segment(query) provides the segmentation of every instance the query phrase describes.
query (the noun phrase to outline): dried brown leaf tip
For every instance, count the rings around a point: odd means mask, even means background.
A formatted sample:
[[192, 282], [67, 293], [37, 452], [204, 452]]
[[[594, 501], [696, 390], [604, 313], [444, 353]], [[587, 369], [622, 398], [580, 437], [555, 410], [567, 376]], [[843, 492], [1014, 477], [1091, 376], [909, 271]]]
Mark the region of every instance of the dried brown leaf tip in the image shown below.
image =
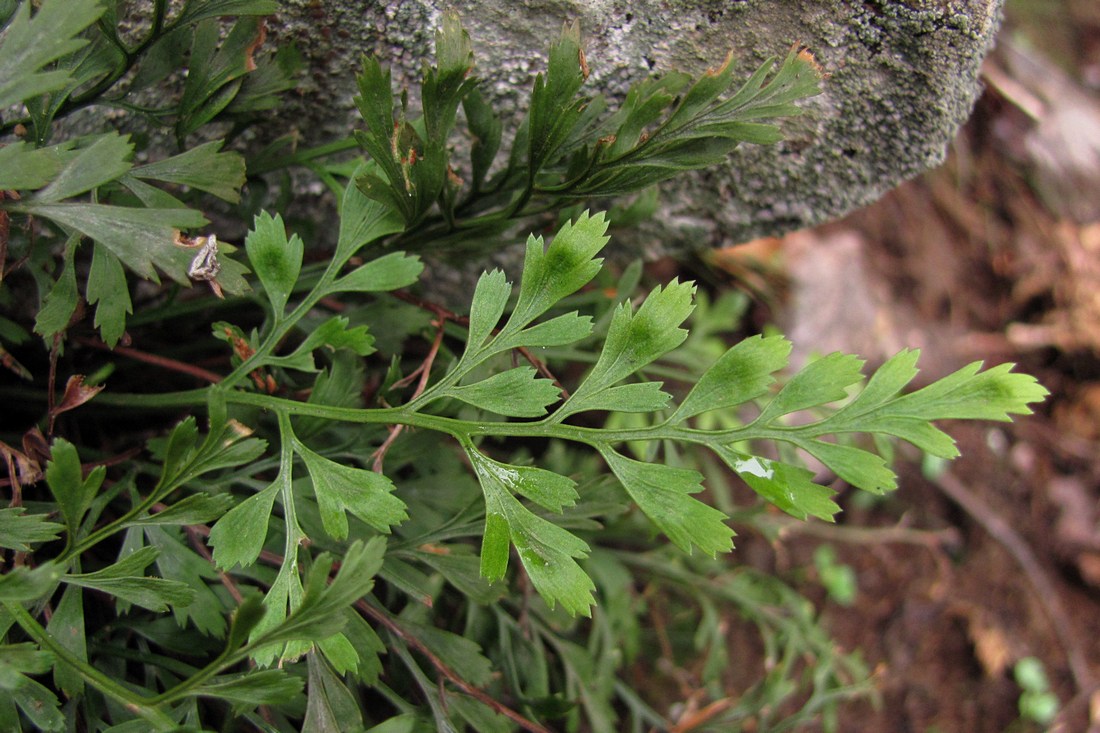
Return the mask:
[[51, 419], [64, 412], [72, 410], [86, 403], [96, 396], [104, 387], [100, 386], [89, 387], [84, 385], [84, 375], [73, 375], [68, 379], [61, 401], [48, 412]]
[[825, 71], [812, 52], [808, 47], [800, 43], [796, 43], [792, 48], [799, 60], [811, 66], [819, 76], [826, 76]]
[[262, 19], [258, 26], [257, 35], [253, 41], [245, 50], [245, 62], [247, 71], [250, 72], [256, 71], [257, 65], [254, 59], [254, 54], [265, 43], [267, 32], [266, 24]]
[[721, 75], [727, 71], [733, 62], [733, 51], [728, 52], [721, 66], [708, 68], [703, 75], [712, 77]]

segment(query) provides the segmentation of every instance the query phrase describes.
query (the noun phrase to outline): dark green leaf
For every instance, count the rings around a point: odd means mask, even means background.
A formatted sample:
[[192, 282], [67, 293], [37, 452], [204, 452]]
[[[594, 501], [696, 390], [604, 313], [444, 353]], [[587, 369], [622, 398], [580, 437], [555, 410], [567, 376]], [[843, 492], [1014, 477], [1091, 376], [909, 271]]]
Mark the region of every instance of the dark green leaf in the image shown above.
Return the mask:
[[580, 121], [587, 101], [577, 96], [588, 75], [581, 46], [579, 26], [575, 23], [564, 29], [560, 38], [550, 49], [548, 68], [545, 76], [541, 73], [536, 76], [532, 92], [528, 122], [529, 136], [529, 167], [531, 176], [543, 166], [553, 160]]
[[350, 512], [378, 531], [389, 533], [391, 525], [402, 523], [407, 517], [405, 504], [391, 493], [394, 487], [391, 481], [382, 474], [339, 464], [325, 458], [296, 441], [295, 450], [305, 463], [312, 481], [326, 532], [336, 539], [342, 540], [348, 537], [348, 523], [344, 512]]
[[765, 395], [775, 380], [773, 374], [786, 366], [792, 345], [781, 336], [757, 336], [743, 340], [723, 354], [703, 375], [693, 387], [676, 412], [673, 420], [680, 421], [710, 410], [722, 409], [742, 404]]
[[220, 518], [230, 510], [234, 504], [232, 497], [226, 494], [211, 496], [204, 493], [189, 496], [167, 507], [161, 511], [131, 520], [125, 526], [201, 525]]
[[475, 191], [479, 190], [484, 181], [501, 145], [503, 128], [503, 124], [478, 91], [474, 89], [463, 97], [463, 107], [471, 134], [473, 138], [470, 154], [471, 164], [472, 186]]
[[182, 185], [207, 192], [232, 203], [240, 202], [240, 188], [245, 184], [245, 164], [242, 156], [234, 152], [219, 152], [224, 141], [211, 141], [178, 155], [134, 168], [131, 174], [138, 178], [155, 180]]
[[591, 216], [585, 211], [573, 222], [568, 222], [561, 227], [545, 252], [542, 238], [528, 237], [527, 245], [518, 301], [503, 331], [513, 333], [526, 326], [562, 299], [578, 290], [592, 280], [600, 268], [602, 261], [594, 258], [609, 239], [605, 234], [608, 224], [602, 213]]
[[[80, 588], [73, 586], [67, 586], [64, 591], [49, 620], [46, 629], [53, 639], [80, 660], [87, 662], [87, 642], [83, 606], [83, 594]], [[68, 664], [61, 663], [54, 666], [54, 683], [67, 697], [72, 698], [82, 693], [84, 689], [84, 679], [77, 670]]]
[[263, 618], [266, 610], [262, 602], [262, 596], [256, 592], [246, 596], [241, 604], [233, 613], [226, 641], [226, 650], [235, 651], [245, 644], [251, 632]]
[[67, 329], [77, 306], [78, 297], [74, 260], [78, 237], [74, 236], [67, 241], [62, 269], [57, 280], [46, 296], [35, 320], [35, 332], [47, 339]]
[[62, 162], [52, 149], [36, 149], [24, 142], [18, 141], [0, 147], [0, 190], [17, 190], [39, 188], [48, 184], [61, 170]]
[[94, 245], [92, 262], [86, 285], [86, 298], [90, 306], [97, 304], [94, 325], [99, 328], [103, 340], [111, 349], [119, 342], [125, 330], [127, 315], [134, 312], [124, 271], [118, 258], [107, 248], [98, 243]]
[[633, 500], [673, 543], [686, 552], [691, 552], [693, 544], [710, 556], [731, 550], [734, 533], [725, 523], [726, 515], [690, 496], [702, 490], [702, 477], [698, 472], [660, 464], [650, 464], [627, 458], [607, 448], [602, 448], [600, 452]]
[[469, 547], [465, 545], [454, 544], [443, 546], [422, 547], [416, 556], [419, 561], [440, 573], [446, 581], [476, 603], [489, 604], [499, 600], [505, 589], [501, 587], [492, 588], [480, 574], [479, 560]]
[[508, 416], [525, 417], [538, 417], [546, 414], [546, 407], [560, 399], [561, 395], [560, 389], [550, 380], [537, 378], [535, 368], [527, 366], [511, 369], [470, 385], [452, 387], [444, 394], [485, 410]]
[[100, 590], [127, 602], [158, 612], [166, 611], [171, 606], [191, 604], [195, 597], [194, 591], [182, 582], [153, 577], [146, 577], [142, 571], [157, 558], [158, 552], [154, 547], [144, 547], [127, 555], [114, 564], [93, 573], [67, 574], [62, 578], [63, 582], [73, 585]]
[[404, 630], [410, 632], [462, 678], [477, 686], [483, 686], [491, 682], [493, 670], [492, 663], [483, 655], [480, 647], [476, 642], [434, 626], [419, 624], [403, 619], [400, 623]]
[[268, 532], [268, 524], [274, 500], [279, 491], [280, 484], [277, 480], [262, 491], [246, 499], [224, 515], [211, 529], [209, 541], [213, 549], [213, 555], [216, 565], [223, 569], [229, 569], [238, 564], [243, 567], [251, 565], [258, 558]]
[[178, 24], [190, 24], [209, 18], [250, 15], [265, 16], [279, 13], [279, 3], [275, 0], [206, 0], [202, 2], [194, 2], [188, 3], [184, 12], [179, 15]]
[[68, 159], [63, 168], [48, 186], [35, 194], [34, 200], [45, 203], [53, 203], [85, 193], [120, 177], [131, 168], [130, 158], [134, 149], [128, 137], [113, 132], [91, 137], [81, 142], [90, 144], [77, 150]]
[[835, 521], [834, 515], [840, 512], [840, 508], [831, 498], [836, 492], [830, 488], [813, 483], [813, 474], [804, 468], [741, 453], [728, 446], [715, 446], [714, 450], [730, 468], [734, 471], [761, 497], [791, 515], [803, 520], [810, 516], [831, 522]]
[[224, 39], [220, 38], [219, 23], [208, 17], [196, 25], [184, 91], [180, 103], [180, 113], [176, 126], [177, 136], [182, 139], [212, 119], [230, 104], [240, 88], [241, 78], [256, 66], [252, 56], [256, 47], [263, 40], [262, 19], [246, 16], [236, 22]]
[[40, 71], [44, 66], [84, 46], [88, 41], [75, 37], [104, 13], [104, 5], [97, 0], [43, 0], [32, 19], [30, 2], [21, 2], [0, 40], [0, 110], [28, 99], [66, 86], [70, 78], [66, 70]]
[[41, 731], [61, 731], [65, 729], [66, 719], [60, 710], [60, 704], [56, 696], [47, 688], [34, 680], [24, 677], [21, 684], [9, 691], [9, 695], [35, 728]]
[[189, 284], [187, 272], [193, 253], [175, 244], [177, 230], [203, 226], [208, 222], [199, 212], [185, 209], [143, 209], [97, 204], [71, 203], [44, 203], [25, 201], [11, 208], [20, 212], [42, 217], [78, 231], [110, 249], [126, 266], [143, 278], [155, 279], [154, 265], [178, 282]]
[[25, 566], [14, 567], [5, 571], [0, 577], [0, 601], [17, 602], [28, 602], [37, 601], [45, 594], [52, 591], [63, 574], [63, 569], [52, 562], [45, 562], [32, 569]]
[[356, 697], [352, 694], [324, 660], [315, 653], [310, 653], [307, 658], [309, 686], [307, 705], [301, 733], [357, 733], [363, 730], [362, 716]]
[[95, 468], [84, 479], [79, 458], [75, 447], [63, 439], [59, 438], [54, 441], [51, 452], [51, 459], [47, 465], [45, 476], [51, 492], [57, 501], [66, 526], [71, 536], [76, 534], [85, 514], [103, 482], [105, 475], [105, 469], [102, 465]]
[[298, 677], [292, 676], [280, 669], [254, 670], [236, 674], [215, 676], [207, 682], [191, 689], [188, 694], [200, 697], [210, 697], [228, 701], [236, 705], [251, 707], [257, 705], [280, 705], [290, 703], [303, 690], [303, 681]]
[[26, 507], [8, 507], [0, 510], [0, 547], [11, 549], [21, 552], [32, 552], [31, 543], [47, 542], [56, 539], [59, 533], [64, 529], [63, 525], [47, 521], [47, 515], [43, 514], [24, 515]]
[[423, 264], [417, 256], [410, 256], [402, 252], [392, 252], [369, 262], [335, 281], [332, 286], [332, 292], [384, 292], [408, 286], [416, 282], [423, 270]]
[[216, 579], [217, 575], [207, 559], [201, 557], [176, 537], [158, 526], [144, 527], [144, 533], [149, 545], [157, 549], [156, 566], [161, 576], [166, 579], [181, 582], [194, 593], [194, 601], [185, 605], [181, 604], [173, 607], [173, 614], [177, 622], [183, 628], [189, 620], [203, 634], [220, 638], [226, 633], [226, 622], [221, 603], [206, 581]]

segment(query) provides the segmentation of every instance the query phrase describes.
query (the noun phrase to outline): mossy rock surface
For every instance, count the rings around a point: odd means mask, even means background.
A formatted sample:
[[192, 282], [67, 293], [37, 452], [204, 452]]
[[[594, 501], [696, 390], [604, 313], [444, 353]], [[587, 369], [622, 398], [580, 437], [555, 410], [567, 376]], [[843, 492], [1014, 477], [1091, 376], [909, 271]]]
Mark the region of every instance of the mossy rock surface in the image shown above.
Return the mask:
[[455, 9], [474, 40], [477, 73], [501, 110], [523, 110], [533, 76], [544, 68], [546, 50], [567, 20], [581, 23], [593, 88], [614, 99], [647, 74], [675, 68], [696, 73], [721, 63], [729, 51], [746, 77], [767, 57], [785, 54], [794, 42], [808, 46], [828, 75], [824, 93], [807, 104], [807, 115], [786, 124], [787, 141], [773, 147], [743, 146], [726, 166], [662, 185], [662, 214], [627, 239], [626, 246], [651, 252], [726, 245], [815, 224], [872, 201], [899, 182], [941, 162], [957, 128], [968, 115], [980, 89], [978, 71], [999, 23], [1002, 0], [934, 0], [835, 2], [800, 0], [629, 0], [535, 0], [377, 1], [369, 0], [288, 0], [271, 26], [273, 41], [294, 41], [310, 65], [303, 93], [281, 112], [280, 124], [297, 126], [307, 144], [331, 140], [360, 125], [353, 101], [355, 76], [362, 54], [375, 54], [391, 67], [396, 83], [414, 85], [424, 59], [431, 58], [434, 35], [445, 7]]

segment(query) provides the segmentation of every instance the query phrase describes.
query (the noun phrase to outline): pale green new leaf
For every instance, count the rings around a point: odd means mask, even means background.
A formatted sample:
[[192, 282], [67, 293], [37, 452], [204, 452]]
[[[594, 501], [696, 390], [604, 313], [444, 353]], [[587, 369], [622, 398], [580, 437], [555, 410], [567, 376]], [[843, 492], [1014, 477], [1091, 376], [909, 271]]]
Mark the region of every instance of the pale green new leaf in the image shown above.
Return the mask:
[[276, 479], [273, 483], [260, 492], [246, 499], [224, 515], [211, 529], [209, 540], [212, 547], [215, 564], [221, 569], [229, 569], [238, 564], [244, 567], [251, 565], [258, 558], [267, 535], [269, 519], [274, 501], [280, 489], [280, 479]]
[[633, 500], [675, 545], [690, 554], [694, 545], [710, 556], [731, 550], [734, 533], [725, 523], [726, 517], [724, 513], [690, 496], [702, 490], [702, 477], [698, 472], [666, 465], [645, 463], [626, 457], [602, 445], [600, 453]]
[[847, 395], [847, 388], [861, 381], [863, 376], [861, 371], [864, 361], [854, 356], [835, 352], [812, 362], [791, 378], [771, 402], [764, 409], [753, 425], [766, 425], [779, 416], [845, 399]]
[[672, 421], [677, 422], [707, 411], [732, 407], [758, 398], [766, 394], [770, 386], [775, 382], [774, 373], [786, 366], [791, 348], [791, 343], [781, 336], [756, 336], [743, 340], [725, 352], [699, 379], [676, 411]]
[[47, 521], [47, 514], [37, 514], [25, 515], [26, 508], [21, 506], [0, 509], [0, 547], [11, 549], [21, 552], [32, 552], [31, 543], [48, 542], [57, 538], [58, 534], [64, 529], [63, 525]]
[[607, 388], [595, 393], [585, 393], [579, 398], [571, 401], [568, 409], [569, 413], [597, 410], [633, 413], [651, 412], [666, 409], [671, 399], [671, 395], [661, 390], [662, 382], [642, 382], [615, 386]]
[[1010, 372], [1015, 364], [1001, 364], [981, 372], [982, 362], [973, 362], [952, 374], [916, 392], [900, 397], [890, 405], [890, 413], [932, 420], [955, 419], [970, 419], [1000, 421], [1010, 421], [1013, 414], [1031, 414], [1030, 403], [1038, 402], [1050, 394], [1033, 376]]
[[834, 515], [840, 512], [840, 508], [831, 498], [837, 492], [813, 482], [813, 474], [805, 468], [742, 453], [725, 444], [712, 447], [721, 459], [750, 486], [761, 497], [794, 517], [804, 520], [811, 516], [830, 522], [834, 522]]
[[86, 299], [90, 305], [96, 305], [94, 324], [100, 331], [103, 340], [111, 349], [118, 343], [125, 331], [126, 318], [133, 310], [125, 274], [120, 261], [109, 249], [97, 243], [93, 246], [93, 257], [86, 285]]
[[195, 599], [195, 592], [183, 582], [154, 577], [146, 577], [142, 571], [157, 558], [158, 552], [155, 548], [146, 546], [127, 555], [114, 564], [93, 573], [69, 574], [62, 577], [63, 582], [81, 587], [96, 589], [114, 596], [124, 601], [158, 612], [164, 612], [170, 607], [189, 604]]
[[501, 269], [482, 273], [475, 287], [470, 309], [466, 353], [476, 353], [498, 324], [512, 292], [512, 286]]
[[245, 182], [246, 175], [244, 158], [236, 152], [219, 152], [224, 141], [216, 140], [198, 146], [178, 155], [134, 168], [131, 174], [136, 177], [187, 186], [210, 193], [230, 203], [237, 203], [240, 199], [240, 190]]
[[392, 482], [382, 474], [336, 463], [317, 454], [296, 440], [294, 447], [295, 452], [303, 459], [312, 481], [325, 531], [335, 539], [342, 540], [347, 539], [349, 527], [345, 512], [351, 513], [379, 532], [389, 533], [392, 525], [399, 524], [408, 518], [405, 503], [392, 494], [394, 487]]
[[82, 142], [91, 143], [75, 151], [68, 151], [65, 165], [48, 186], [35, 194], [34, 200], [46, 203], [53, 203], [85, 193], [116, 179], [131, 169], [129, 159], [134, 151], [128, 137], [112, 132], [96, 136]]
[[483, 483], [487, 481], [493, 485], [510, 493], [518, 493], [551, 511], [561, 513], [563, 507], [573, 506], [578, 496], [575, 482], [571, 479], [551, 471], [530, 466], [520, 466], [502, 463], [489, 458], [479, 451], [468, 447], [467, 452], [479, 478]]
[[491, 582], [502, 579], [506, 574], [510, 544], [515, 546], [526, 571], [536, 589], [552, 608], [558, 601], [571, 614], [590, 615], [595, 585], [575, 561], [588, 555], [589, 545], [566, 530], [530, 512], [511, 492], [520, 492], [550, 507], [572, 504], [576, 496], [573, 482], [543, 469], [512, 466], [492, 461], [468, 444], [466, 449], [482, 487], [486, 505], [486, 520], [481, 553], [481, 575]]
[[871, 493], [879, 494], [895, 490], [897, 486], [896, 476], [882, 457], [856, 447], [815, 440], [797, 443], [805, 450], [827, 466], [842, 479], [852, 485]]
[[32, 2], [22, 2], [0, 38], [0, 109], [66, 86], [70, 79], [69, 73], [63, 70], [41, 71], [44, 66], [84, 46], [89, 41], [75, 36], [97, 20], [106, 7], [98, 0], [44, 0], [37, 8], [37, 12], [31, 17]]
[[335, 281], [331, 287], [330, 292], [381, 292], [394, 290], [411, 285], [416, 282], [423, 270], [423, 264], [416, 255], [407, 255], [403, 252], [393, 252], [366, 263]]
[[560, 390], [551, 380], [538, 378], [534, 367], [526, 366], [511, 369], [470, 385], [451, 387], [444, 394], [484, 410], [507, 416], [522, 417], [539, 417], [545, 415], [547, 406], [559, 400], [561, 396]]
[[608, 224], [603, 212], [592, 216], [586, 211], [574, 221], [566, 222], [559, 230], [547, 249], [541, 237], [528, 237], [518, 301], [503, 331], [513, 333], [530, 323], [562, 299], [578, 290], [592, 280], [600, 269], [602, 260], [593, 258], [610, 239], [605, 234]]
[[280, 215], [272, 216], [265, 211], [256, 216], [252, 230], [247, 236], [245, 246], [252, 269], [258, 276], [277, 319], [281, 317], [299, 274], [304, 252], [303, 242], [297, 235], [287, 238], [285, 228]]
[[576, 411], [574, 405], [582, 405], [588, 399], [640, 369], [681, 344], [687, 336], [687, 330], [678, 328], [693, 310], [694, 283], [673, 281], [663, 288], [659, 287], [651, 292], [636, 313], [632, 313], [630, 303], [626, 302], [617, 307], [611, 322], [603, 349], [596, 364], [586, 378], [558, 413], [558, 419]]
[[493, 352], [522, 347], [550, 347], [570, 344], [587, 337], [593, 331], [592, 317], [582, 316], [574, 311], [531, 326], [515, 334], [493, 342]]

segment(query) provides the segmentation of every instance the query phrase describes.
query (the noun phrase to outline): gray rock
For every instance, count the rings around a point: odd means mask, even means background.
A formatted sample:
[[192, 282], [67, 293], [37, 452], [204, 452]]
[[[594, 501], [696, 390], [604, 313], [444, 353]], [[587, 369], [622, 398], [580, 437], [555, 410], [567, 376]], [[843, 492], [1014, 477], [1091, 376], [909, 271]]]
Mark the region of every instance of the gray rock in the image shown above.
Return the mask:
[[789, 139], [773, 147], [744, 146], [732, 155], [728, 166], [661, 185], [662, 212], [653, 222], [635, 231], [626, 247], [651, 252], [726, 245], [815, 224], [867, 203], [901, 181], [941, 162], [948, 144], [969, 113], [979, 91], [978, 70], [999, 23], [1002, 0], [694, 0], [457, 0], [447, 4], [436, 0], [285, 0], [283, 11], [270, 27], [276, 43], [293, 39], [308, 60], [310, 72], [303, 94], [281, 113], [280, 123], [297, 125], [306, 144], [330, 141], [361, 125], [352, 100], [361, 54], [375, 54], [392, 68], [396, 83], [414, 86], [423, 60], [430, 57], [443, 6], [454, 8], [474, 41], [477, 73], [499, 109], [523, 111], [534, 74], [543, 69], [547, 48], [567, 20], [579, 20], [592, 73], [589, 85], [613, 98], [650, 73], [676, 69], [697, 73], [721, 62], [729, 50], [746, 78], [767, 57], [785, 54], [794, 42], [808, 46], [828, 75], [822, 95], [806, 103], [807, 114], [784, 125]]

